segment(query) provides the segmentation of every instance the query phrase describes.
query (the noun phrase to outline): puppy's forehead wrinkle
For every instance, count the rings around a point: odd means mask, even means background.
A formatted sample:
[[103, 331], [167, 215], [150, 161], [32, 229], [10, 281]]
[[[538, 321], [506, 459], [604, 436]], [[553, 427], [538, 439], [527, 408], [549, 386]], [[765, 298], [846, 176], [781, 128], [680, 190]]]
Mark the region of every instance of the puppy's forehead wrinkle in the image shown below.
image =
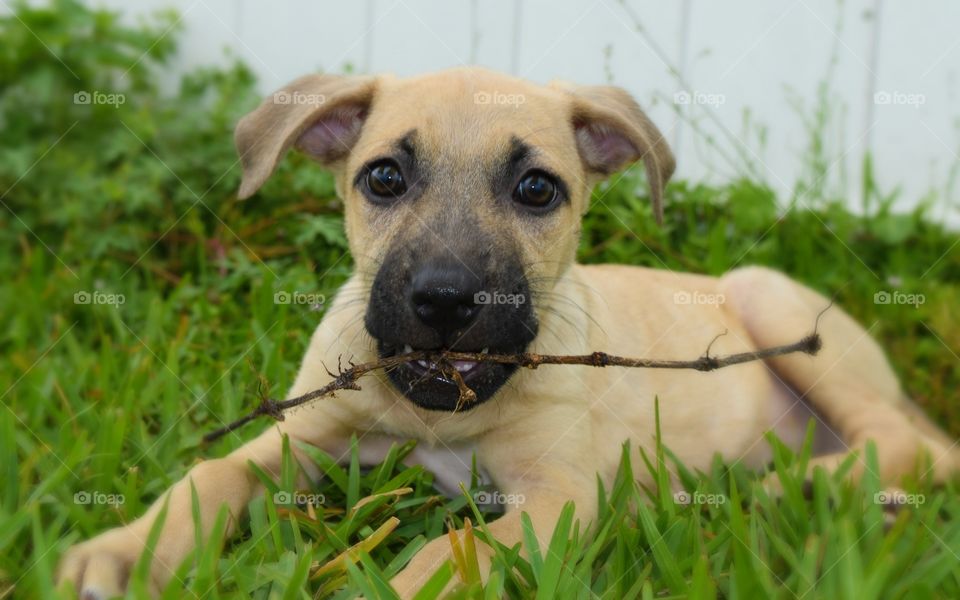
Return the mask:
[[518, 137], [515, 135], [510, 137], [510, 153], [507, 161], [512, 164], [516, 164], [531, 156], [534, 151], [530, 146]]
[[493, 184], [497, 186], [499, 180], [512, 175], [539, 153], [535, 149], [515, 135], [511, 135], [507, 144], [501, 151], [497, 153], [497, 157], [492, 165]]
[[[566, 114], [569, 104], [552, 91], [517, 80], [500, 77], [462, 78], [447, 73], [443, 76], [410, 79], [391, 86], [378, 99], [368, 133], [372, 138], [391, 139], [401, 133], [415, 128], [430, 152], [444, 150], [449, 153], [482, 151], [487, 157], [511, 138], [543, 138], [543, 142], [554, 144], [568, 137], [572, 140], [572, 132], [563, 131], [565, 119], [557, 117]], [[519, 103], [487, 102], [477, 99], [476, 93], [501, 94], [524, 99]]]
[[396, 147], [398, 151], [404, 153], [412, 159], [416, 159], [416, 145], [417, 129], [412, 129], [396, 142]]

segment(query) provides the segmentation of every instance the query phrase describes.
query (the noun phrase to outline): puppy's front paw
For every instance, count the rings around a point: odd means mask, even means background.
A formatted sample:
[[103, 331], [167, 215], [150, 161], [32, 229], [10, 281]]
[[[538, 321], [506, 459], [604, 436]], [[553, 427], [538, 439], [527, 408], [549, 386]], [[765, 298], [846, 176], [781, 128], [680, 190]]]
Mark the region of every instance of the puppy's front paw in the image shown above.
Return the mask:
[[[409, 564], [390, 580], [390, 584], [402, 600], [412, 598], [444, 562], [452, 558], [449, 539], [444, 536], [431, 541], [413, 557]], [[448, 592], [456, 580], [456, 576], [447, 587]]]
[[[123, 527], [108, 531], [92, 539], [70, 548], [61, 559], [57, 572], [57, 584], [60, 589], [68, 582], [72, 583], [81, 600], [103, 600], [123, 595], [132, 569], [143, 550], [144, 542], [129, 528]], [[159, 588], [151, 580], [151, 595], [158, 596]]]

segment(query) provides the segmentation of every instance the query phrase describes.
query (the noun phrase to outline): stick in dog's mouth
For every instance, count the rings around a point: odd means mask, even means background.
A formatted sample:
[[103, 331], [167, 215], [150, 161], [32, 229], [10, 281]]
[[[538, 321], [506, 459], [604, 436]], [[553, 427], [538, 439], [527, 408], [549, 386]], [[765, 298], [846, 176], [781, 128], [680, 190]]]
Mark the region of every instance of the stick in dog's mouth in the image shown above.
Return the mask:
[[[424, 375], [433, 374], [445, 374], [439, 362], [429, 359], [415, 359], [406, 364]], [[446, 362], [456, 370], [461, 376], [468, 377], [484, 361], [476, 360], [462, 360], [448, 359]], [[414, 350], [410, 345], [406, 345], [399, 356], [404, 356], [414, 352]], [[451, 352], [450, 350], [438, 350], [439, 356], [444, 356]], [[484, 348], [478, 354], [482, 356], [489, 354], [489, 348]]]
[[476, 394], [468, 385], [456, 364], [490, 362], [534, 369], [542, 365], [577, 365], [599, 367], [617, 367], [694, 370], [705, 372], [740, 364], [799, 352], [813, 356], [822, 349], [822, 339], [817, 331], [820, 318], [832, 304], [818, 315], [813, 332], [794, 343], [722, 356], [710, 356], [709, 349], [695, 360], [675, 360], [631, 358], [599, 352], [583, 355], [545, 355], [532, 353], [502, 354], [488, 352], [430, 351], [413, 351], [386, 357], [340, 370], [339, 374], [330, 373], [333, 380], [322, 388], [284, 401], [277, 401], [264, 396], [260, 398], [260, 404], [248, 414], [204, 436], [204, 442], [210, 443], [265, 414], [277, 420], [284, 420], [284, 411], [330, 395], [340, 390], [360, 390], [357, 379], [375, 370], [389, 369], [408, 363], [434, 365], [457, 385], [460, 395], [454, 412], [476, 400]]

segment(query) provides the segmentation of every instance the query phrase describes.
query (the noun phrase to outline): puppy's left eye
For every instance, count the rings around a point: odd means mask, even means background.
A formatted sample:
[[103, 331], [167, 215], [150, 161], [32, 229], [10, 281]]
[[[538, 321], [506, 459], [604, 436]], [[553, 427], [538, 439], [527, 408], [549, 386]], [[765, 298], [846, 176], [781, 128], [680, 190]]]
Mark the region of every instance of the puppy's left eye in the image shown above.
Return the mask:
[[397, 198], [406, 192], [407, 186], [399, 167], [395, 162], [388, 160], [374, 164], [369, 170], [367, 174], [367, 185], [370, 191], [375, 195], [382, 198]]
[[513, 200], [522, 205], [536, 209], [545, 209], [551, 207], [559, 197], [557, 184], [553, 177], [542, 171], [531, 171], [522, 178], [514, 191]]

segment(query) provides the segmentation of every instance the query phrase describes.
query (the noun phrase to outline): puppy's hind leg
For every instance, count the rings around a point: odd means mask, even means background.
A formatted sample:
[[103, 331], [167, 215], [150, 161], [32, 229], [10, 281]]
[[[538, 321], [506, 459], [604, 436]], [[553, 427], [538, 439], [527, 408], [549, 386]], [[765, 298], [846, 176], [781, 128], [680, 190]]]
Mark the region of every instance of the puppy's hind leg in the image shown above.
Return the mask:
[[[810, 465], [835, 470], [852, 451], [861, 454], [850, 473], [857, 479], [867, 466], [863, 456], [867, 441], [873, 441], [877, 449], [881, 480], [890, 485], [916, 469], [923, 473], [929, 468], [934, 480], [941, 481], [960, 469], [960, 455], [951, 439], [934, 425], [903, 393], [897, 378], [878, 344], [870, 336], [868, 332], [837, 306], [833, 306], [822, 315], [818, 329], [823, 341], [823, 349], [814, 357], [798, 354], [782, 356], [767, 361], [774, 374], [799, 393], [825, 421], [824, 425], [839, 438], [848, 451], [814, 458]], [[774, 271], [757, 267], [734, 270], [721, 279], [720, 288], [725, 297], [724, 307], [734, 318], [743, 323], [757, 347], [769, 347], [793, 342], [811, 332], [818, 314], [830, 303], [828, 299]]]

